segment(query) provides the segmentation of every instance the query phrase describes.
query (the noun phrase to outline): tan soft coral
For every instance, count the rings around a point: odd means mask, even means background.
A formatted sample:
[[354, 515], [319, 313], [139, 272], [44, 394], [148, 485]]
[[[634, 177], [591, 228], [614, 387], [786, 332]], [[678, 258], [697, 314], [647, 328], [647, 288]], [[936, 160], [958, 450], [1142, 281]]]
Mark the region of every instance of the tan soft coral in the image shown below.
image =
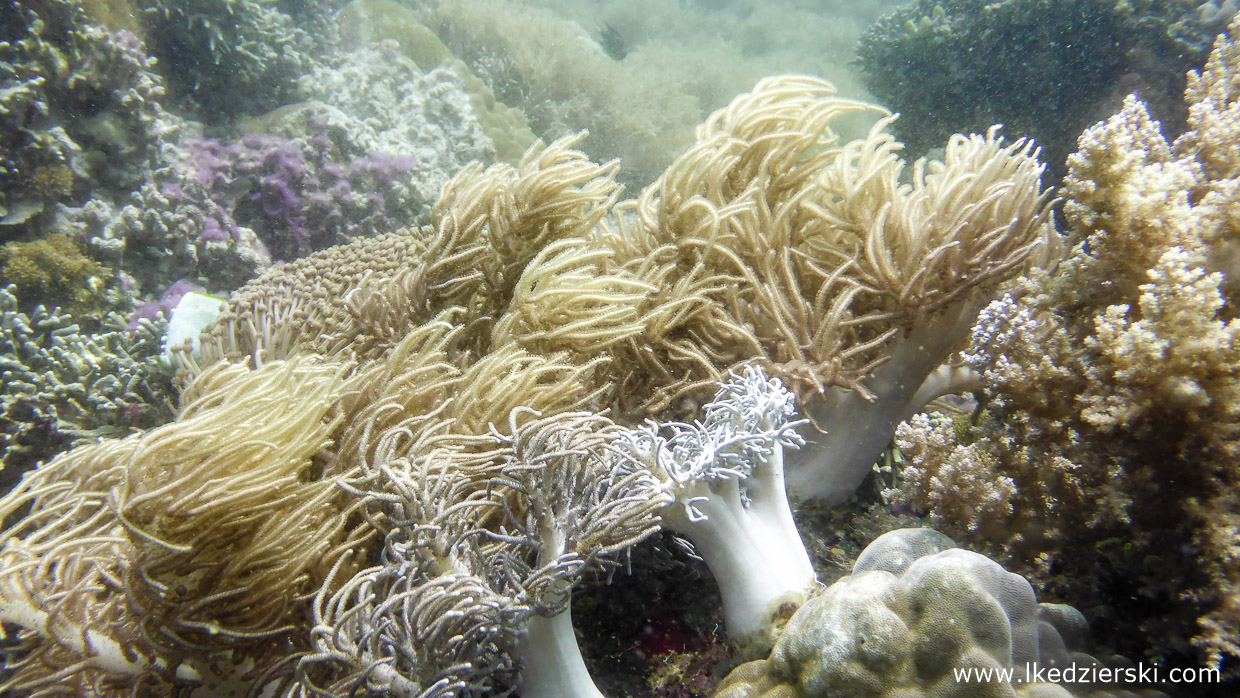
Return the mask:
[[[1031, 274], [1010, 296], [984, 310], [966, 358], [986, 382], [984, 410], [976, 428], [962, 435], [929, 428], [925, 422], [910, 422], [899, 429], [900, 446], [913, 455], [911, 478], [898, 496], [931, 514], [946, 529], [976, 543], [993, 545], [1055, 593], [1095, 611], [1110, 635], [1134, 652], [1146, 651], [1186, 661], [1191, 645], [1213, 666], [1235, 661], [1240, 643], [1240, 566], [1236, 530], [1240, 440], [1240, 323], [1236, 319], [1237, 269], [1240, 106], [1235, 77], [1240, 71], [1240, 24], [1233, 23], [1229, 35], [1221, 37], [1205, 69], [1189, 78], [1190, 131], [1170, 145], [1139, 100], [1131, 96], [1118, 114], [1086, 131], [1069, 163], [1064, 211], [1079, 245], [1053, 275]], [[931, 486], [949, 477], [965, 482], [1014, 483], [1009, 512], [983, 508], [987, 487], [956, 489]]]
[[[139, 640], [106, 630], [156, 663], [174, 666], [201, 645], [233, 645], [236, 671], [269, 669], [286, 680], [303, 645], [284, 634], [305, 620], [307, 594], [318, 584], [317, 621], [343, 628], [361, 617], [338, 611], [352, 605], [373, 611], [378, 627], [359, 627], [353, 648], [336, 645], [331, 627], [316, 627], [312, 681], [359, 686], [395, 652], [380, 631], [398, 611], [370, 592], [422, 594], [455, 555], [474, 555], [462, 572], [491, 591], [452, 596], [451, 607], [483, 624], [489, 602], [517, 609], [496, 623], [510, 640], [528, 619], [527, 584], [551, 584], [542, 612], [556, 611], [582, 567], [574, 557], [548, 562], [528, 553], [570, 543], [598, 547], [580, 554], [594, 566], [655, 529], [659, 494], [672, 483], [719, 487], [716, 522], [779, 519], [748, 540], [774, 563], [733, 565], [724, 570], [804, 591], [814, 576], [787, 510], [781, 458], [761, 457], [763, 472], [746, 496], [733, 461], [710, 481], [636, 454], [622, 478], [600, 467], [568, 489], [575, 498], [551, 526], [527, 519], [558, 496], [546, 460], [564, 455], [530, 426], [690, 418], [733, 367], [759, 382], [763, 367], [794, 389], [831, 433], [813, 445], [817, 464], [802, 479], [848, 495], [888, 443], [897, 421], [953, 382], [937, 370], [964, 339], [974, 316], [1002, 280], [1045, 257], [1058, 241], [1032, 145], [1003, 143], [996, 133], [953, 138], [942, 162], [914, 163], [910, 179], [883, 122], [861, 141], [843, 145], [832, 127], [846, 114], [880, 109], [838, 97], [818, 79], [783, 75], [763, 81], [699, 128], [697, 144], [635, 201], [620, 203], [614, 164], [593, 164], [567, 139], [531, 149], [517, 166], [468, 167], [447, 185], [426, 229], [351, 242], [277, 269], [237, 292], [203, 341], [200, 362], [187, 361], [186, 411], [135, 455], [111, 453], [94, 464], [132, 485], [115, 495], [123, 522], [99, 519], [137, 539], [131, 549], [95, 551], [118, 566], [131, 565], [141, 551], [145, 574], [107, 571], [104, 615], [154, 635]], [[431, 634], [417, 650], [419, 679], [379, 671], [401, 692], [422, 679], [494, 686], [486, 661], [510, 662], [507, 648], [471, 665]], [[23, 605], [17, 623], [64, 655], [38, 666], [53, 671], [91, 651], [47, 630]], [[424, 535], [445, 550], [411, 581], [400, 570]], [[801, 552], [795, 580], [782, 572], [783, 545], [768, 545], [775, 530]], [[93, 491], [31, 510], [33, 524], [97, 495]], [[294, 558], [238, 579], [228, 553], [243, 561]], [[218, 425], [202, 423], [200, 401], [233, 406]], [[14, 550], [32, 534], [20, 520], [5, 532]], [[376, 533], [385, 536], [384, 564], [343, 579], [379, 554]], [[519, 458], [505, 456], [524, 432], [535, 442]], [[610, 542], [578, 527], [591, 521], [619, 536]], [[778, 614], [782, 588], [753, 605]], [[222, 376], [253, 376], [258, 385], [233, 389]], [[289, 640], [252, 649], [241, 640], [259, 636]], [[307, 435], [290, 428], [299, 415], [317, 427]], [[362, 537], [358, 555], [344, 556], [339, 546]], [[25, 587], [38, 589], [38, 549]], [[307, 371], [304, 380], [279, 381], [280, 371]], [[59, 469], [48, 465], [29, 480], [33, 486]], [[112, 667], [120, 686], [135, 667]], [[0, 604], [24, 601], [0, 587]], [[735, 437], [720, 416], [720, 440]], [[702, 457], [715, 467], [713, 440]], [[21, 507], [21, 493], [0, 506]], [[313, 371], [330, 366], [331, 381]], [[90, 474], [66, 473], [73, 484]]]
[[[677, 382], [660, 386], [670, 401], [688, 395], [720, 365], [753, 358], [795, 390], [821, 431], [801, 453], [790, 481], [799, 494], [839, 502], [855, 490], [898, 421], [935, 395], [929, 379], [966, 338], [974, 316], [1002, 279], [1053, 256], [1059, 238], [1048, 220], [1049, 193], [1040, 185], [1041, 168], [1029, 143], [1004, 144], [993, 128], [987, 135], [957, 136], [948, 143], [943, 162], [914, 162], [911, 179], [902, 177], [905, 164], [883, 118], [865, 138], [842, 145], [830, 127], [843, 116], [877, 108], [836, 97], [830, 86], [810, 78], [786, 77], [765, 80], [699, 127], [696, 144], [635, 202], [635, 224], [618, 226], [608, 234], [626, 268], [651, 267], [678, 293], [650, 310], [662, 330], [645, 345], [621, 348], [621, 365], [633, 368], [654, 357]], [[641, 386], [630, 375], [624, 385]]]
[[41, 696], [67, 690], [84, 695], [131, 695], [133, 690], [172, 691], [170, 684], [215, 679], [250, 680], [283, 660], [288, 649], [304, 643], [291, 632], [308, 601], [346, 551], [372, 536], [334, 482], [323, 452], [344, 422], [338, 402], [348, 387], [341, 366], [307, 360], [291, 363], [274, 362], [256, 370], [221, 364], [201, 375], [187, 390], [187, 403], [176, 422], [152, 431], [78, 448], [36, 469], [0, 502], [0, 516], [10, 522], [0, 534], [0, 618], [21, 627], [15, 634], [23, 651], [5, 676], [4, 690]]

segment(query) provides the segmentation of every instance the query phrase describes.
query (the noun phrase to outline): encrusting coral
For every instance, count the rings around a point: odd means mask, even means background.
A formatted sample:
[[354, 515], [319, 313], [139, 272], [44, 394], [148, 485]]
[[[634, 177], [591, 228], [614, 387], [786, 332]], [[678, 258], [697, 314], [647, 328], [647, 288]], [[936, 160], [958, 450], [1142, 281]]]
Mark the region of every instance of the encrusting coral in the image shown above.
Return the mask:
[[[0, 568], [0, 610], [17, 630], [26, 652], [8, 687], [39, 695], [64, 667], [90, 666], [102, 694], [149, 686], [180, 689], [238, 685], [285, 695], [388, 694], [437, 697], [521, 685], [530, 696], [581, 696], [595, 691], [576, 650], [567, 608], [572, 588], [588, 571], [609, 570], [628, 547], [666, 525], [698, 539], [719, 580], [745, 592], [724, 595], [729, 626], [769, 640], [814, 579], [789, 512], [783, 484], [784, 449], [802, 442], [789, 422], [795, 397], [809, 416], [862, 445], [810, 436], [816, 475], [838, 494], [854, 488], [905, 413], [955, 385], [951, 372], [936, 373], [999, 282], [1045, 257], [1056, 241], [1031, 145], [1003, 145], [996, 134], [953, 138], [943, 162], [916, 163], [907, 182], [884, 117], [865, 140], [840, 145], [831, 125], [843, 115], [877, 108], [839, 98], [820, 80], [791, 76], [764, 80], [698, 129], [698, 143], [636, 200], [620, 204], [615, 162], [599, 166], [572, 149], [575, 138], [532, 149], [517, 166], [468, 167], [447, 185], [426, 229], [347, 243], [270, 272], [235, 295], [186, 367], [182, 413], [161, 429], [69, 452], [34, 472], [2, 505], [5, 513], [30, 508], [4, 530], [0, 553], [22, 560]], [[78, 552], [97, 560], [70, 594], [72, 620], [32, 613], [46, 601], [38, 577]], [[729, 558], [708, 542], [734, 528], [756, 554]]]
[[25, 298], [37, 298], [45, 304], [58, 306], [75, 315], [90, 315], [101, 301], [100, 292], [106, 280], [105, 268], [85, 255], [77, 244], [66, 235], [56, 234], [42, 239], [25, 242], [9, 242], [0, 247], [0, 281], [13, 286], [18, 297]]
[[1198, 664], [1203, 660], [1232, 674], [1240, 650], [1240, 568], [1235, 530], [1240, 508], [1236, 459], [1240, 454], [1240, 325], [1236, 317], [1237, 273], [1240, 100], [1240, 23], [1233, 22], [1227, 35], [1220, 37], [1203, 71], [1190, 73], [1186, 93], [1188, 131], [1169, 144], [1141, 101], [1131, 96], [1118, 114], [1086, 131], [1069, 163], [1064, 211], [1077, 245], [1053, 276], [1034, 275], [984, 311], [965, 359], [984, 379], [984, 409], [976, 426], [922, 416], [901, 427], [896, 443], [910, 462], [898, 498], [929, 511], [935, 524], [966, 540], [994, 546], [1003, 561], [1058, 596], [1092, 611], [1099, 626], [1128, 653], [1147, 651], [1175, 663]]

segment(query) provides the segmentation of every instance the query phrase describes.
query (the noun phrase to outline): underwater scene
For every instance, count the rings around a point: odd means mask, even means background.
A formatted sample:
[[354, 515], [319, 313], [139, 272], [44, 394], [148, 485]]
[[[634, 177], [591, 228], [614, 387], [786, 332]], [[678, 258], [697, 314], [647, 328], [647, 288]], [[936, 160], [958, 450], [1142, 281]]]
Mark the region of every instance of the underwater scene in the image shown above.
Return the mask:
[[1217, 698], [1240, 695], [1240, 1], [1154, 0], [3, 0], [0, 28], [0, 697], [163, 698], [707, 698]]

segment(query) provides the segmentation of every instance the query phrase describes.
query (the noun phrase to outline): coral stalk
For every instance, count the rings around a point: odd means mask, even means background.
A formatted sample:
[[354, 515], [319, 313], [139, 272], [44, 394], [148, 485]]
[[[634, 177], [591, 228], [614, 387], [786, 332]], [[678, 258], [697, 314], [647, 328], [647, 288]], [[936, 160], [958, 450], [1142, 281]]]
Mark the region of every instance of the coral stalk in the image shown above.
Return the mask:
[[747, 367], [723, 386], [713, 402], [706, 406], [703, 420], [694, 424], [653, 425], [624, 434], [621, 445], [627, 458], [652, 470], [675, 500], [663, 510], [664, 527], [686, 537], [710, 568], [721, 590], [728, 635], [742, 654], [758, 654], [772, 645], [785, 611], [798, 608], [816, 579], [803, 543], [795, 526], [784, 488], [783, 449], [803, 443], [794, 428], [801, 423], [787, 421], [793, 412], [793, 396], [776, 380], [768, 380], [758, 368]]
[[571, 698], [604, 698], [594, 683], [586, 667], [577, 642], [572, 624], [571, 604], [565, 606], [564, 610], [549, 617], [536, 615], [531, 618], [524, 636], [518, 645], [517, 654], [522, 664], [522, 672], [518, 687], [522, 695], [548, 697], [561, 696]]

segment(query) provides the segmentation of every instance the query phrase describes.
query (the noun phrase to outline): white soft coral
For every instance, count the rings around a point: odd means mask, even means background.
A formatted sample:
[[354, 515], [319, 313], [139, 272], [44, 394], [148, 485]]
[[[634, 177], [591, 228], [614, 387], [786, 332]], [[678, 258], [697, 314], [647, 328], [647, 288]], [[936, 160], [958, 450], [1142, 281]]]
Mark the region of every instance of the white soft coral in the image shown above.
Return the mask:
[[777, 379], [768, 379], [758, 368], [746, 367], [723, 386], [698, 423], [649, 424], [623, 434], [618, 441], [623, 455], [635, 466], [651, 470], [675, 500], [662, 511], [664, 527], [688, 539], [712, 571], [721, 590], [728, 635], [743, 650], [769, 648], [782, 618], [801, 603], [815, 580], [813, 568], [793, 520], [784, 486], [783, 449], [800, 447], [802, 440], [795, 430], [793, 396]]

